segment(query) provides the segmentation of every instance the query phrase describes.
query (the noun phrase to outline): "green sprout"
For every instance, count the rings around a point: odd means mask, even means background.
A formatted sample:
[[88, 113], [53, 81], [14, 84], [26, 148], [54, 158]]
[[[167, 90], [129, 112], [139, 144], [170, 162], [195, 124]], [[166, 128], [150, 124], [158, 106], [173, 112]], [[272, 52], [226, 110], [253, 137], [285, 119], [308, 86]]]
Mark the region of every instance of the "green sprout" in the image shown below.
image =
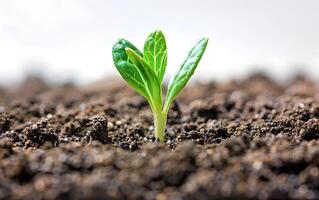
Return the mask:
[[173, 101], [183, 89], [190, 78], [193, 74], [206, 48], [208, 42], [208, 38], [201, 39], [190, 51], [186, 59], [181, 66], [178, 71], [170, 81], [168, 87], [165, 103], [163, 105], [162, 85], [167, 63], [167, 51], [165, 38], [163, 34], [159, 29], [149, 35], [144, 45], [144, 54], [140, 51], [131, 43], [124, 39], [119, 39], [113, 46], [112, 51], [114, 63], [117, 69], [123, 78], [131, 86], [141, 95], [147, 100], [153, 113], [155, 130], [155, 137], [161, 141], [164, 140], [167, 117], [169, 109]]

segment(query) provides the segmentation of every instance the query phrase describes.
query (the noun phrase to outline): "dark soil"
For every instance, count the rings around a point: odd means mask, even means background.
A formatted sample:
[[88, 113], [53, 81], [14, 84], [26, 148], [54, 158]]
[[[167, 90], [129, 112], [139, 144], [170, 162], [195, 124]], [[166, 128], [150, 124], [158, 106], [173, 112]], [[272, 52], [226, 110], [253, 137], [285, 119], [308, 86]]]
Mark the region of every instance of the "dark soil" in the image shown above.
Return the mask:
[[71, 84], [55, 87], [47, 85], [37, 78], [30, 79], [20, 86], [0, 89], [0, 199], [154, 199], [158, 200], [229, 199], [319, 199], [319, 85], [299, 76], [286, 85], [279, 85], [261, 75], [255, 75], [241, 81], [232, 81], [224, 83], [195, 84], [188, 86], [172, 107], [169, 114], [166, 139], [163, 143], [156, 141], [153, 135], [152, 115], [146, 101], [119, 80], [109, 80], [83, 87], [76, 87]]

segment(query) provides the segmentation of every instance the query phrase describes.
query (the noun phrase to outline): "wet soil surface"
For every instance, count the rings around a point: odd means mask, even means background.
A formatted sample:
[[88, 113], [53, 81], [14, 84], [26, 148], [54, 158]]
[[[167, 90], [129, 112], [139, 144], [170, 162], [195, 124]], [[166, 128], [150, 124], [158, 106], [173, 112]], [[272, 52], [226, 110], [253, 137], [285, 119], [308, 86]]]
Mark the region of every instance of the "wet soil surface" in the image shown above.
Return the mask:
[[194, 84], [187, 87], [171, 108], [168, 120], [165, 142], [157, 142], [153, 136], [152, 115], [146, 101], [119, 80], [109, 80], [83, 87], [77, 87], [70, 84], [52, 87], [35, 78], [30, 79], [20, 86], [0, 89], [0, 199], [150, 199], [163, 200], [178, 199], [182, 200], [205, 199], [319, 199], [319, 88], [317, 84], [299, 76], [286, 84], [277, 84], [263, 75], [254, 75], [244, 80], [221, 83]]

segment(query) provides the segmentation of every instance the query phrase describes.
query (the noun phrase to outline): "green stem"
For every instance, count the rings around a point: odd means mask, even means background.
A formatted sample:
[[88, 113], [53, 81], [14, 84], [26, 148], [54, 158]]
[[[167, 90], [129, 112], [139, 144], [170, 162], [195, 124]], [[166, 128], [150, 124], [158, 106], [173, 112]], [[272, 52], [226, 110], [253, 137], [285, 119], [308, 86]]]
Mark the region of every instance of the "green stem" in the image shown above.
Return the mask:
[[159, 139], [160, 141], [164, 141], [165, 131], [166, 122], [167, 118], [167, 113], [163, 112], [159, 111], [161, 112], [155, 112], [154, 117], [155, 134], [155, 137]]
[[166, 117], [168, 113], [172, 102], [170, 101], [165, 101], [163, 108], [163, 111], [161, 112], [165, 113]]

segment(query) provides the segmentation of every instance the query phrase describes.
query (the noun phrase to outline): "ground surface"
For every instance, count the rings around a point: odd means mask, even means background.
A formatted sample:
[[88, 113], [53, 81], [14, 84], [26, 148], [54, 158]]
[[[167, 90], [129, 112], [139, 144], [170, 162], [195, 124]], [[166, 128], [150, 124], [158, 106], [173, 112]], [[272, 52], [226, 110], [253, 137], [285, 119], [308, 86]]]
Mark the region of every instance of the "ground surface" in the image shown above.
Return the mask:
[[165, 143], [156, 142], [153, 136], [152, 115], [145, 101], [119, 80], [106, 81], [83, 87], [68, 85], [61, 87], [51, 87], [36, 79], [30, 79], [21, 86], [8, 89], [0, 88], [0, 199], [155, 199], [159, 200], [178, 199], [319, 199], [319, 86], [301, 77], [297, 78], [285, 85], [279, 85], [260, 75], [254, 75], [242, 81], [233, 81], [221, 84], [194, 84], [186, 88], [170, 111]]

